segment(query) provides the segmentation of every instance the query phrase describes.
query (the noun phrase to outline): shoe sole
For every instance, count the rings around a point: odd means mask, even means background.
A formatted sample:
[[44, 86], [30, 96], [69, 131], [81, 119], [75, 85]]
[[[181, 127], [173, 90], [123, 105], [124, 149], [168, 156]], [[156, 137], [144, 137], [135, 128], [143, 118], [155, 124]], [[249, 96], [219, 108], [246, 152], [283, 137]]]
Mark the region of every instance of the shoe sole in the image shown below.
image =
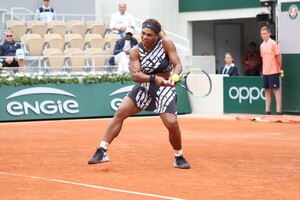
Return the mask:
[[174, 163], [174, 168], [185, 169], [190, 169], [190, 165], [188, 166], [181, 167]]
[[102, 159], [100, 162], [88, 162], [89, 165], [101, 163], [108, 162], [109, 160], [108, 154], [106, 154]]

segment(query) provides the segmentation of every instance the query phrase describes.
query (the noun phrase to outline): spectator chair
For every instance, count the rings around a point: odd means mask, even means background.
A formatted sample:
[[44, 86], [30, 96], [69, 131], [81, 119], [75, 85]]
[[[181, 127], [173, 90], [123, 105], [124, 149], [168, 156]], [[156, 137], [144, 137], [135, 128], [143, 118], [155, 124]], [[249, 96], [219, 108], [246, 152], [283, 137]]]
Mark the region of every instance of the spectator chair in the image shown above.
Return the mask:
[[79, 20], [69, 20], [67, 23], [68, 33], [73, 33], [80, 34], [84, 39], [85, 33], [86, 35], [86, 30], [87, 30], [85, 25], [84, 22], [83, 22]]
[[22, 44], [24, 48], [26, 56], [41, 56], [44, 48], [44, 39], [38, 34], [24, 34], [21, 38]]
[[105, 43], [106, 43], [104, 38], [99, 34], [94, 33], [90, 33], [85, 35], [86, 49], [89, 48], [95, 48], [104, 49], [104, 47]]
[[103, 71], [105, 67], [106, 66], [107, 66], [108, 59], [105, 52], [101, 49], [97, 48], [89, 48], [87, 49], [86, 50], [87, 63], [86, 67], [87, 71], [93, 70], [95, 71], [99, 71], [97, 70]]
[[65, 45], [65, 41], [60, 34], [56, 34], [54, 33], [52, 34], [45, 34], [44, 37], [45, 44], [45, 48], [56, 48], [61, 50], [62, 52], [64, 49]]
[[27, 33], [33, 33], [41, 35], [42, 39], [44, 36], [47, 32], [47, 26], [44, 22], [37, 20], [31, 20], [27, 21]]
[[70, 48], [80, 48], [82, 50], [86, 49], [85, 48], [85, 44], [86, 44], [84, 39], [80, 34], [72, 33], [68, 34], [66, 34], [65, 37], [65, 49]]
[[94, 20], [89, 20], [91, 21], [86, 21], [87, 34], [88, 33], [95, 33], [100, 34], [103, 38], [105, 34], [107, 29], [105, 24], [102, 23], [98, 21]]
[[21, 42], [21, 37], [25, 34], [27, 30], [27, 26], [21, 21], [17, 20], [10, 20], [6, 21], [6, 29], [11, 29], [13, 33], [13, 38], [15, 42]]
[[48, 73], [52, 71], [59, 71], [63, 69], [65, 61], [65, 56], [60, 49], [56, 48], [46, 48], [48, 49], [44, 49], [43, 54], [44, 57], [43, 60], [46, 71]]
[[67, 28], [66, 23], [60, 20], [52, 20], [54, 21], [49, 21], [47, 24], [47, 33], [55, 33], [60, 34], [63, 38], [64, 36], [67, 32]]
[[66, 57], [65, 64], [65, 70], [70, 73], [72, 72], [79, 71], [85, 71], [86, 67], [86, 63], [85, 54], [82, 50], [83, 49], [77, 48], [69, 48], [64, 50], [64, 53]]

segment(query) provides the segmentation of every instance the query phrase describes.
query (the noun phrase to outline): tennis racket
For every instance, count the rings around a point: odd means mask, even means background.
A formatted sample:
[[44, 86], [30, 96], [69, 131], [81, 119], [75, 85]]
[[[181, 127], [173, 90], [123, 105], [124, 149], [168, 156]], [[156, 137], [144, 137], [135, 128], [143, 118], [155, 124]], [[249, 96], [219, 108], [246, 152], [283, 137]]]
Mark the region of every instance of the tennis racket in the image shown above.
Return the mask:
[[211, 79], [207, 72], [199, 68], [191, 68], [187, 73], [183, 73], [180, 77], [179, 81], [176, 84], [182, 87], [188, 91], [189, 93], [198, 98], [202, 98], [208, 96], [210, 93], [212, 89], [212, 84]]

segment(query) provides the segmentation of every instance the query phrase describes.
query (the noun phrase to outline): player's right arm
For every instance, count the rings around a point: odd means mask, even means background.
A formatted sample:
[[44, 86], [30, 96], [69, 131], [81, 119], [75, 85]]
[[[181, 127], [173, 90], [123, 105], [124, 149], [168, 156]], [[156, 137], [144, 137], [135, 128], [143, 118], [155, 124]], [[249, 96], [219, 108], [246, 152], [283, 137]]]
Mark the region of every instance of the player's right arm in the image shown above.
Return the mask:
[[130, 66], [129, 68], [130, 74], [132, 77], [133, 81], [141, 83], [148, 82], [149, 82], [150, 76], [142, 73], [141, 71], [141, 67], [139, 59], [139, 50], [137, 45], [133, 47], [130, 52]]

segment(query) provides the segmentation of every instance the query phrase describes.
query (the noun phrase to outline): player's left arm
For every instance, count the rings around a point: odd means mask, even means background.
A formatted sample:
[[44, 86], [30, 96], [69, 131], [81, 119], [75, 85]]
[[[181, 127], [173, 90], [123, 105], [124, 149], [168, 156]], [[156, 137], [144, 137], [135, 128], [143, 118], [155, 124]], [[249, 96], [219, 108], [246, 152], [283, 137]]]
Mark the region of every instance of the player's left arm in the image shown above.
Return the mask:
[[173, 64], [174, 68], [173, 74], [177, 74], [180, 75], [182, 71], [182, 65], [179, 57], [177, 53], [176, 48], [174, 44], [169, 38], [165, 37], [164, 37], [162, 42], [164, 50], [165, 50], [169, 58], [171, 63]]
[[276, 56], [276, 60], [279, 67], [282, 68], [282, 57], [279, 49], [279, 45], [277, 44], [276, 44], [272, 47], [274, 47], [274, 52]]
[[282, 56], [283, 55], [279, 54], [277, 55], [276, 56], [277, 62], [279, 67], [282, 68]]

